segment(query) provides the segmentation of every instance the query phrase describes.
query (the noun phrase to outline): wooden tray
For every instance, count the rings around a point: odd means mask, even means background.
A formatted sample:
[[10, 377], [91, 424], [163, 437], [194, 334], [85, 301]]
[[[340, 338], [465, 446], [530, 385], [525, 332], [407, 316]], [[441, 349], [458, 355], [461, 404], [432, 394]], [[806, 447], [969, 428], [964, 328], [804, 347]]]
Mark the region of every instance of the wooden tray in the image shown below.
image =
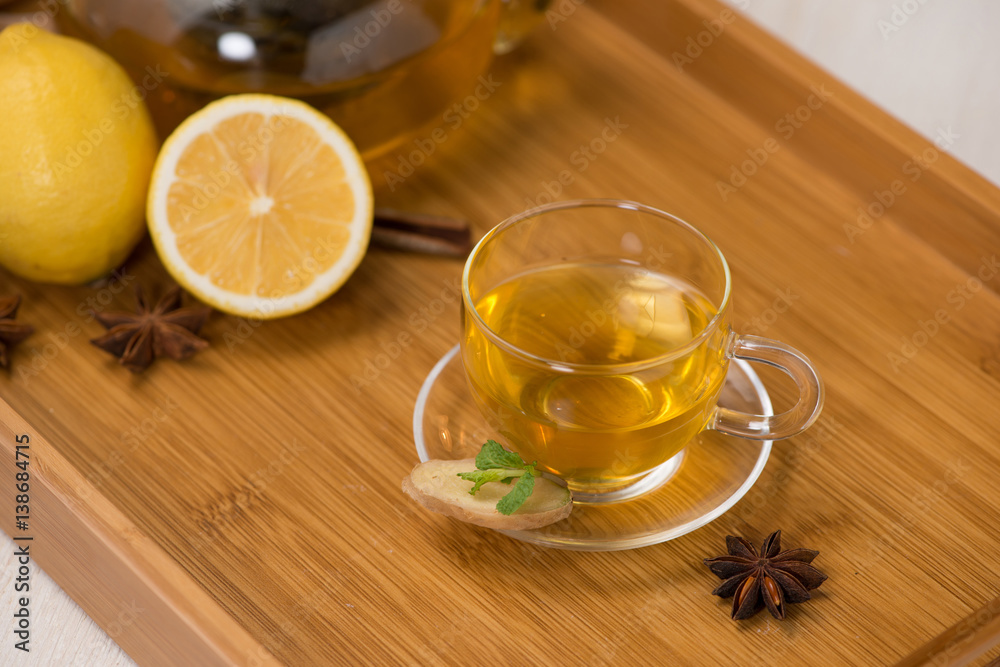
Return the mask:
[[[564, 13], [490, 71], [498, 88], [446, 141], [392, 193], [379, 166], [373, 177], [381, 204], [423, 212], [467, 216], [483, 231], [551, 191], [561, 198], [598, 196], [636, 199], [681, 215], [714, 236], [734, 267], [737, 327], [779, 338], [805, 350], [821, 368], [828, 386], [827, 408], [815, 430], [777, 447], [754, 491], [725, 516], [680, 540], [635, 551], [599, 554], [543, 550], [414, 509], [398, 486], [415, 461], [410, 422], [415, 395], [430, 366], [457, 340], [459, 262], [374, 249], [341, 292], [307, 314], [263, 325], [215, 315], [205, 331], [213, 346], [188, 363], [160, 362], [135, 378], [86, 341], [102, 330], [85, 316], [87, 299], [114, 297], [115, 307], [130, 307], [129, 295], [31, 284], [7, 277], [3, 291], [25, 295], [21, 318], [37, 327], [0, 382], [3, 461], [13, 461], [13, 434], [31, 435], [34, 559], [142, 664], [526, 663], [885, 664], [903, 657], [996, 595], [1000, 556], [1000, 425], [1000, 297], [984, 268], [1000, 247], [1000, 191], [755, 27], [711, 0], [557, 3]], [[814, 547], [830, 580], [780, 626], [764, 614], [742, 624], [728, 620], [728, 603], [708, 595], [717, 582], [700, 560], [722, 552], [726, 533], [759, 540], [780, 527], [787, 545]], [[152, 287], [168, 282], [153, 252], [144, 245], [124, 270]], [[763, 149], [768, 159], [724, 198], [718, 185]], [[882, 215], [858, 222], [860, 207], [874, 206], [896, 182], [904, 189]], [[119, 621], [132, 603], [144, 611], [127, 624]], [[792, 301], [786, 312], [771, 310], [780, 292]], [[10, 509], [13, 484], [3, 483], [0, 499]], [[774, 392], [779, 404], [791, 395], [781, 386]]]

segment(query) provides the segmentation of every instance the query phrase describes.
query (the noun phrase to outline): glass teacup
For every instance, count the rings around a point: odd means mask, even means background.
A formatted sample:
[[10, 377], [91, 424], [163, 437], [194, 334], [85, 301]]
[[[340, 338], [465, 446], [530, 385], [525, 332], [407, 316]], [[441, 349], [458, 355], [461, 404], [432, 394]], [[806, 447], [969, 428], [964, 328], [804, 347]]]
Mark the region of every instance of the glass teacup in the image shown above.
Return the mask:
[[[500, 224], [480, 240], [467, 261], [463, 277], [462, 357], [472, 394], [480, 410], [508, 447], [560, 478], [585, 502], [617, 501], [633, 497], [650, 489], [641, 481], [679, 453], [705, 428], [744, 438], [770, 440], [798, 435], [818, 418], [823, 402], [823, 385], [814, 367], [803, 354], [781, 342], [731, 331], [731, 276], [723, 255], [708, 237], [682, 220], [651, 207], [627, 201], [593, 200], [556, 203], [524, 212]], [[732, 358], [763, 362], [781, 369], [793, 378], [801, 391], [796, 406], [775, 416], [743, 414], [716, 405]]]

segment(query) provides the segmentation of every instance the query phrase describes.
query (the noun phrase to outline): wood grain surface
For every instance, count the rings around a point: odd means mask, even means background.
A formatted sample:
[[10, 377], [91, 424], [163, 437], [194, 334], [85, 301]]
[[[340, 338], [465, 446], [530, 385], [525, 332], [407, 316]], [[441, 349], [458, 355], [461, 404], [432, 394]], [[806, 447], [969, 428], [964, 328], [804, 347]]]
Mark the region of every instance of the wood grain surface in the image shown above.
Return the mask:
[[[374, 250], [339, 294], [305, 315], [264, 325], [216, 315], [205, 332], [214, 347], [183, 365], [165, 362], [134, 378], [86, 342], [101, 329], [81, 312], [101, 291], [6, 282], [27, 298], [20, 316], [38, 331], [14, 356], [14, 371], [0, 383], [5, 458], [13, 431], [32, 434], [37, 490], [36, 560], [107, 630], [130, 599], [150, 610], [114, 637], [141, 664], [175, 664], [181, 655], [199, 654], [201, 664], [473, 663], [884, 664], [900, 659], [997, 596], [1000, 458], [996, 417], [1000, 388], [1000, 275], [986, 277], [1000, 245], [1000, 192], [940, 150], [913, 181], [913, 157], [931, 149], [931, 144], [738, 17], [681, 69], [672, 57], [722, 15], [723, 6], [706, 0], [674, 0], [635, 8], [610, 2], [574, 8], [551, 34], [496, 64], [491, 74], [501, 84], [404, 184], [390, 191], [384, 175], [399, 163], [394, 156], [372, 173], [381, 205], [470, 218], [480, 233], [568, 180], [556, 197], [612, 196], [639, 200], [685, 217], [715, 238], [733, 266], [737, 328], [785, 340], [810, 354], [827, 381], [827, 409], [813, 432], [779, 444], [757, 487], [731, 512], [699, 531], [665, 544], [628, 552], [592, 554], [540, 549], [420, 511], [403, 498], [398, 483], [415, 461], [409, 424], [414, 398], [426, 371], [458, 338], [458, 311], [453, 299], [460, 262]], [[780, 527], [787, 546], [814, 547], [830, 581], [780, 625], [763, 615], [742, 624], [728, 620], [728, 603], [708, 596], [716, 581], [700, 560], [722, 552], [726, 533], [758, 541]], [[163, 286], [165, 275], [148, 244], [124, 267], [128, 280]], [[777, 145], [765, 163], [723, 200], [717, 185], [761, 147]], [[622, 132], [584, 165], [577, 150], [599, 137], [609, 121]], [[822, 90], [824, 101], [788, 136], [782, 121]], [[893, 204], [862, 228], [857, 216], [898, 182]], [[793, 306], [780, 315], [770, 309], [779, 292], [791, 295]], [[412, 340], [379, 368], [403, 332]], [[792, 400], [786, 385], [776, 386], [777, 403]], [[0, 502], [13, 506], [5, 483]]]

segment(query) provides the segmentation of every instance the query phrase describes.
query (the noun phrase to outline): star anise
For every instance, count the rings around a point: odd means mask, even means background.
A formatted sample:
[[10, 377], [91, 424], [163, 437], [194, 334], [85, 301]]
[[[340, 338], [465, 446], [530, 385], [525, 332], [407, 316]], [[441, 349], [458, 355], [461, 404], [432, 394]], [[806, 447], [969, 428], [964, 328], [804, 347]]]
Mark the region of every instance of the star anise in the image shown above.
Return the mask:
[[165, 355], [177, 360], [185, 359], [208, 346], [208, 342], [197, 335], [212, 309], [206, 307], [191, 307], [181, 308], [182, 292], [177, 285], [166, 292], [152, 309], [139, 286], [135, 288], [136, 312], [115, 311], [95, 314], [96, 319], [109, 330], [102, 336], [92, 339], [91, 343], [120, 358], [120, 363], [133, 372], [140, 372], [146, 368], [157, 358]]
[[780, 552], [780, 530], [771, 534], [764, 542], [759, 553], [747, 540], [732, 535], [726, 538], [728, 555], [704, 560], [705, 564], [718, 576], [725, 580], [711, 593], [724, 598], [733, 596], [732, 617], [735, 621], [753, 617], [764, 605], [777, 620], [785, 619], [785, 603], [799, 603], [811, 599], [808, 591], [819, 587], [828, 577], [810, 564], [820, 552], [801, 548]]
[[33, 327], [29, 325], [15, 321], [17, 311], [21, 301], [20, 295], [0, 298], [0, 366], [6, 368], [9, 362], [7, 350], [28, 337], [33, 331]]

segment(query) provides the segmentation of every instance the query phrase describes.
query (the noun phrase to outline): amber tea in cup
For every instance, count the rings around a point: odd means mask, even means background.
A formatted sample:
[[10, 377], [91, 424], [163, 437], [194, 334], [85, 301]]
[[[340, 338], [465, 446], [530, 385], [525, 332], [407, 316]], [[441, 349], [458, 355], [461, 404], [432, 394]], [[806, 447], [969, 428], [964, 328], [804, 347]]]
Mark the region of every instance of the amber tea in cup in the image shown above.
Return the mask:
[[[485, 416], [509, 447], [566, 481], [574, 491], [599, 502], [601, 498], [627, 499], [627, 489], [676, 455], [700, 432], [709, 427], [732, 435], [760, 439], [785, 438], [806, 428], [818, 415], [823, 396], [819, 378], [805, 357], [781, 343], [731, 332], [730, 271], [717, 247], [695, 228], [663, 212], [631, 202], [585, 201], [558, 203], [529, 211], [501, 224], [480, 241], [467, 262], [463, 282], [463, 362], [473, 396]], [[799, 404], [788, 413], [771, 417], [740, 414], [716, 404], [731, 358], [755, 359], [784, 368], [802, 389]]]

